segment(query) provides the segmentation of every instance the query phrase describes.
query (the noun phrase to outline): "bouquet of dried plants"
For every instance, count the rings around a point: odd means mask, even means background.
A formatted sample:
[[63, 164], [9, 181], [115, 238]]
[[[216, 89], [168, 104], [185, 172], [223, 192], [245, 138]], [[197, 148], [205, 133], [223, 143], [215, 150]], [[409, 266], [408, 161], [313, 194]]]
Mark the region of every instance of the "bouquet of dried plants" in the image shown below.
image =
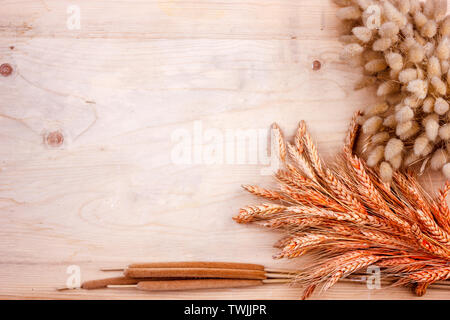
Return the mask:
[[243, 186], [247, 191], [271, 202], [244, 207], [234, 219], [240, 223], [254, 222], [283, 232], [287, 235], [276, 244], [282, 249], [276, 258], [294, 258], [307, 254], [312, 255], [314, 262], [299, 272], [295, 282], [306, 287], [303, 298], [309, 297], [318, 286], [326, 290], [343, 278], [371, 265], [380, 266], [382, 279], [394, 280], [394, 285], [412, 286], [418, 295], [423, 295], [430, 284], [450, 278], [450, 210], [445, 199], [450, 189], [448, 182], [437, 195], [430, 195], [423, 190], [412, 173], [394, 172], [391, 183], [384, 183], [378, 173], [352, 152], [359, 127], [356, 114], [353, 119], [343, 150], [332, 163], [326, 165], [320, 158], [310, 135], [306, 130], [305, 123], [301, 121], [292, 144], [285, 142], [281, 130], [277, 125], [272, 126], [283, 168], [275, 174], [280, 186], [276, 191], [248, 185]]
[[377, 84], [377, 94], [383, 101], [366, 109], [361, 120], [363, 132], [367, 134], [365, 147], [367, 164], [371, 167], [379, 166], [381, 178], [385, 181], [391, 181], [393, 171], [419, 163], [423, 171], [427, 166], [434, 170], [440, 170], [450, 179], [450, 160], [449, 151], [450, 131], [450, 116], [448, 98], [450, 82], [450, 16], [446, 16], [448, 0], [334, 0], [340, 7], [336, 13], [346, 27], [346, 33], [340, 38], [345, 44], [341, 57], [351, 63], [362, 63], [365, 75], [356, 86], [356, 90], [372, 84]]

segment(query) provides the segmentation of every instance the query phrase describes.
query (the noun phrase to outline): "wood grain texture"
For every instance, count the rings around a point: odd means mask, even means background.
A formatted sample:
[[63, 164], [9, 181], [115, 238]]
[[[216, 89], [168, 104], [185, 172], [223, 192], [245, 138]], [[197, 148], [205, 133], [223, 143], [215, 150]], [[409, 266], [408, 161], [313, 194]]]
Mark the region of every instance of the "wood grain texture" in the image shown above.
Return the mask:
[[[271, 185], [275, 181], [260, 174], [261, 164], [208, 164], [175, 165], [170, 157], [174, 147], [173, 133], [181, 129], [193, 134], [195, 121], [200, 121], [204, 130], [266, 129], [276, 120], [290, 138], [299, 120], [305, 119], [321, 153], [329, 160], [340, 147], [349, 121], [354, 111], [372, 102], [373, 90], [352, 91], [361, 71], [339, 62], [339, 23], [334, 16], [336, 8], [329, 0], [210, 0], [120, 1], [80, 0], [3, 0], [0, 18], [0, 63], [9, 63], [15, 68], [12, 77], [0, 77], [0, 298], [99, 299], [121, 298], [146, 299], [298, 299], [302, 290], [281, 285], [271, 285], [255, 288], [147, 293], [129, 289], [89, 291], [78, 290], [58, 292], [54, 289], [65, 285], [67, 266], [80, 266], [82, 280], [112, 276], [97, 271], [102, 267], [119, 267], [134, 261], [180, 261], [195, 260], [249, 262], [277, 268], [293, 268], [301, 265], [302, 260], [274, 261], [270, 258], [277, 251], [271, 246], [280, 235], [250, 226], [237, 225], [231, 219], [240, 207], [257, 200], [242, 191], [240, 185], [244, 183]], [[312, 296], [318, 299], [415, 299], [406, 289], [366, 290], [365, 286], [344, 283], [338, 285], [325, 294]], [[68, 5], [78, 5], [81, 11], [81, 30], [67, 30]], [[49, 147], [46, 136], [56, 131], [65, 140], [60, 147]], [[425, 298], [450, 298], [450, 292], [430, 290]], [[311, 69], [314, 60], [320, 60], [322, 67], [317, 72]]]

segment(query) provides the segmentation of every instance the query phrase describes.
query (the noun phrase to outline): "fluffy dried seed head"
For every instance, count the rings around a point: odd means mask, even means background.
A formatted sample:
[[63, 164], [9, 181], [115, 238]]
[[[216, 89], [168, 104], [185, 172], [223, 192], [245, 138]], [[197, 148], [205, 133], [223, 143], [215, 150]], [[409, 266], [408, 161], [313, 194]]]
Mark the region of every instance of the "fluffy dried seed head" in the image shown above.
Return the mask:
[[409, 68], [402, 70], [399, 74], [398, 78], [400, 82], [405, 84], [413, 80], [417, 79], [417, 69], [413, 68]]
[[441, 77], [442, 74], [440, 66], [440, 62], [438, 58], [434, 56], [433, 56], [429, 58], [427, 66], [428, 77], [430, 77], [430, 78], [434, 76]]
[[398, 154], [389, 161], [393, 170], [398, 170], [400, 167], [402, 163], [402, 155], [400, 154]]
[[439, 115], [444, 115], [449, 109], [449, 103], [445, 100], [442, 98], [440, 97], [436, 99], [434, 106], [434, 112], [438, 114]]
[[380, 176], [383, 182], [390, 182], [392, 179], [393, 171], [391, 165], [387, 162], [382, 162], [380, 165]]
[[385, 147], [380, 145], [378, 146], [376, 146], [369, 154], [367, 160], [367, 165], [370, 167], [374, 167], [383, 159], [384, 155], [384, 151]]
[[421, 1], [422, 0], [412, 0], [408, 1], [410, 2], [410, 13], [414, 13], [420, 10], [422, 10]]
[[429, 113], [433, 112], [434, 106], [435, 101], [433, 97], [427, 97], [423, 102], [422, 109], [424, 112]]
[[435, 151], [430, 161], [430, 165], [433, 170], [440, 170], [447, 162], [447, 154], [445, 150], [443, 149], [439, 149]]
[[395, 115], [394, 114], [386, 117], [383, 122], [383, 126], [390, 128], [395, 128], [397, 123], [395, 117]]
[[377, 116], [373, 116], [365, 121], [362, 127], [362, 131], [366, 134], [374, 134], [379, 130], [381, 126], [383, 121], [381, 117]]
[[413, 63], [419, 63], [423, 61], [425, 54], [423, 46], [417, 43], [415, 43], [411, 45], [408, 50], [408, 60]]
[[408, 121], [406, 122], [398, 123], [396, 129], [396, 135], [400, 137], [401, 136], [405, 135], [412, 127], [413, 126], [413, 122], [412, 121]]
[[396, 155], [400, 154], [403, 150], [404, 145], [402, 141], [396, 138], [391, 138], [386, 145], [385, 149], [385, 153], [384, 155], [386, 160], [388, 161], [395, 157]]
[[426, 135], [421, 135], [415, 140], [414, 144], [413, 151], [416, 156], [420, 156], [422, 154], [426, 147], [429, 143], [429, 141]]
[[359, 55], [364, 51], [364, 48], [360, 45], [356, 43], [352, 43], [345, 46], [344, 47], [341, 53], [341, 59], [349, 59]]
[[401, 33], [405, 38], [412, 37], [414, 36], [414, 32], [412, 23], [408, 23], [406, 26], [401, 29]]
[[354, 6], [347, 6], [349, 7], [345, 7], [338, 9], [337, 13], [337, 17], [342, 20], [356, 20], [360, 18], [361, 17], [361, 13], [360, 9]]
[[416, 79], [409, 82], [407, 86], [407, 90], [412, 93], [417, 97], [420, 99], [424, 99], [427, 95], [428, 91], [428, 82], [420, 79]]
[[368, 117], [381, 114], [387, 111], [389, 107], [390, 106], [386, 103], [380, 103], [370, 107], [363, 113]]
[[404, 106], [398, 111], [395, 114], [397, 122], [400, 123], [406, 122], [412, 120], [414, 116], [414, 113], [412, 109], [408, 106]]
[[450, 35], [450, 16], [447, 16], [441, 24], [440, 29], [440, 33], [442, 36], [446, 36]]
[[427, 23], [428, 19], [422, 12], [418, 11], [416, 11], [413, 16], [415, 26], [419, 28], [421, 28]]
[[441, 139], [445, 140], [449, 140], [450, 138], [450, 124], [448, 123], [439, 128], [439, 135]]
[[405, 141], [410, 138], [416, 135], [420, 130], [420, 128], [416, 121], [412, 121], [412, 125], [411, 125], [410, 129], [405, 132], [402, 132], [401, 136], [400, 134], [399, 136], [402, 141]]
[[447, 10], [447, 0], [434, 0], [434, 13], [433, 18], [438, 22], [442, 21], [445, 17]]
[[375, 51], [384, 51], [388, 49], [392, 44], [392, 40], [389, 38], [380, 38], [373, 43], [372, 49]]
[[435, 46], [434, 42], [428, 42], [424, 45], [424, 49], [426, 57], [430, 58], [433, 55], [435, 51]]
[[440, 77], [434, 76], [433, 76], [430, 81], [437, 94], [440, 95], [445, 96], [447, 91], [447, 85], [442, 81]]
[[421, 104], [421, 100], [414, 96], [408, 96], [403, 99], [403, 104], [410, 107], [414, 109], [420, 106]]
[[387, 68], [387, 65], [384, 58], [382, 59], [375, 59], [370, 61], [365, 64], [365, 68], [368, 72], [373, 73], [381, 72]]
[[425, 157], [426, 156], [430, 154], [433, 150], [434, 148], [433, 144], [429, 143], [422, 152], [421, 156]]
[[432, 20], [428, 20], [425, 24], [421, 29], [421, 35], [424, 37], [431, 38], [435, 36], [437, 32], [437, 25], [436, 21]]
[[393, 22], [388, 21], [388, 22], [383, 23], [380, 27], [378, 31], [381, 38], [392, 38], [398, 34], [399, 32], [399, 28], [397, 24]]
[[450, 58], [450, 50], [448, 42], [448, 40], [445, 36], [439, 43], [436, 49], [436, 56], [441, 60], [446, 60]]
[[450, 163], [448, 163], [444, 165], [442, 169], [442, 171], [444, 175], [447, 179], [450, 179]]
[[400, 27], [398, 28], [403, 28], [407, 23], [408, 22], [406, 17], [391, 3], [387, 1], [385, 1], [381, 4], [383, 4], [383, 12], [387, 19], [395, 23]]
[[403, 60], [402, 55], [398, 54], [400, 53], [390, 52], [385, 55], [385, 58], [388, 65], [392, 70], [399, 71], [403, 68]]
[[373, 145], [383, 144], [389, 140], [390, 136], [388, 132], [379, 132], [371, 137], [370, 142]]
[[439, 128], [439, 119], [437, 115], [436, 114], [432, 114], [428, 116], [423, 120], [423, 124], [425, 128], [425, 132], [427, 136], [427, 138], [431, 141], [435, 141], [437, 137]]
[[393, 81], [387, 81], [380, 84], [377, 90], [377, 95], [379, 96], [383, 96], [397, 92], [400, 90], [400, 86], [397, 82]]
[[370, 41], [372, 38], [373, 31], [368, 28], [363, 26], [357, 26], [359, 27], [354, 27], [352, 30], [353, 35], [359, 40], [362, 42], [366, 43]]
[[447, 74], [450, 69], [450, 65], [449, 61], [445, 60], [441, 60], [441, 69], [443, 74]]
[[411, 7], [410, 0], [397, 0], [396, 4], [398, 9], [401, 13], [405, 15], [408, 14], [411, 9]]

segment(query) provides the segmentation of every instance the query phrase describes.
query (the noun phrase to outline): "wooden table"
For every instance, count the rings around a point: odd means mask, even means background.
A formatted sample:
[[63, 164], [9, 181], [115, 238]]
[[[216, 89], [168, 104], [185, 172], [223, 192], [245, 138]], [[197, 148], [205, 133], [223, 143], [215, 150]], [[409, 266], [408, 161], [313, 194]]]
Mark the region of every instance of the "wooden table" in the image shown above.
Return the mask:
[[[79, 268], [82, 280], [102, 277], [99, 267], [121, 266], [132, 261], [218, 260], [260, 263], [272, 267], [294, 268], [301, 265], [302, 259], [273, 261], [271, 257], [277, 251], [271, 246], [281, 235], [252, 226], [238, 225], [231, 220], [241, 206], [258, 200], [240, 190], [241, 183], [274, 184], [270, 176], [260, 174], [265, 164], [251, 160], [209, 163], [192, 155], [182, 165], [174, 162], [179, 139], [192, 138], [190, 149], [211, 152], [213, 159], [227, 159], [210, 141], [238, 131], [263, 132], [276, 120], [290, 138], [299, 120], [305, 119], [322, 155], [328, 160], [339, 149], [352, 112], [373, 102], [373, 90], [352, 91], [361, 71], [339, 61], [339, 23], [335, 17], [336, 7], [328, 0], [192, 0], [125, 0], [111, 1], [89, 0], [2, 0], [0, 11], [0, 64], [9, 63], [14, 69], [10, 76], [0, 78], [0, 231], [0, 298], [50, 298], [217, 299], [297, 299], [301, 289], [278, 285], [244, 289], [151, 294], [130, 290], [71, 291], [57, 292], [56, 287], [64, 286], [71, 270]], [[405, 289], [369, 290], [362, 285], [339, 284], [324, 295], [313, 295], [319, 299], [341, 299], [416, 298]], [[425, 298], [450, 298], [450, 292], [431, 290]], [[320, 70], [312, 70], [316, 59], [321, 65]]]

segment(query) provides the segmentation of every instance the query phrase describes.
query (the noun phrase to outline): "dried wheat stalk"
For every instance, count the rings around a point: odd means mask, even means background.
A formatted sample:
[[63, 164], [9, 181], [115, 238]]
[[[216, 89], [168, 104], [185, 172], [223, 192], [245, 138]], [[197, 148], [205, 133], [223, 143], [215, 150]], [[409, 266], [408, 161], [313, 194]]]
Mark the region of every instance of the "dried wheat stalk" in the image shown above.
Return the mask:
[[333, 163], [326, 165], [320, 158], [311, 137], [306, 131], [304, 122], [300, 123], [293, 145], [281, 141], [282, 133], [278, 126], [274, 126], [277, 131], [276, 138], [284, 168], [276, 174], [279, 190], [270, 190], [252, 186], [243, 186], [250, 193], [275, 202], [244, 207], [234, 219], [240, 223], [245, 223], [262, 221], [264, 226], [282, 231], [287, 235], [276, 245], [282, 249], [274, 258], [293, 258], [308, 254], [314, 257], [314, 262], [299, 272], [295, 282], [306, 287], [303, 298], [310, 296], [316, 288], [328, 289], [342, 278], [371, 265], [382, 267], [381, 277], [397, 279], [396, 285], [413, 286], [417, 295], [423, 295], [430, 284], [450, 278], [450, 230], [449, 209], [445, 198], [450, 189], [450, 182], [435, 196], [425, 193], [411, 172], [395, 172], [391, 183], [384, 183], [375, 169], [368, 167], [365, 162], [353, 153], [354, 142], [358, 134], [357, 113], [353, 118], [344, 148]]

